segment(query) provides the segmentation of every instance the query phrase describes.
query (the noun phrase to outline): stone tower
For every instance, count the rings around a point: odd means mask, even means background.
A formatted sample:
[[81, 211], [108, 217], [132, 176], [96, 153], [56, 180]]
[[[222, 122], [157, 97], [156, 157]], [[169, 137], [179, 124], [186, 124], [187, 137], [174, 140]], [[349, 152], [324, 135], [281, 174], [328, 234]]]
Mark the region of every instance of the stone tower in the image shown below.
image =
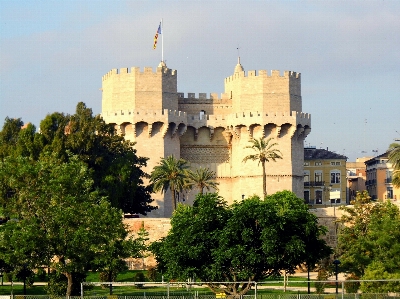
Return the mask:
[[[112, 70], [102, 78], [102, 115], [106, 122], [115, 124], [117, 130], [128, 139], [135, 142], [138, 154], [150, 158], [146, 170], [149, 174], [162, 157], [173, 155], [188, 160], [192, 168], [206, 167], [216, 172], [220, 195], [229, 203], [255, 194], [262, 195], [262, 169], [257, 162], [249, 161], [243, 164], [242, 159], [253, 151], [245, 148], [251, 138], [273, 138], [284, 159], [267, 163], [267, 190], [269, 194], [286, 189], [295, 192], [299, 197], [303, 197], [303, 181], [304, 139], [311, 130], [311, 122], [310, 115], [302, 112], [301, 77], [298, 73], [286, 71], [281, 75], [279, 71], [272, 71], [270, 75], [265, 71], [250, 71], [246, 74], [239, 59], [232, 76], [225, 78], [225, 91], [220, 97], [212, 93], [208, 98], [206, 93], [200, 93], [197, 98], [194, 93], [188, 93], [187, 97], [177, 91], [177, 72], [168, 68], [162, 61], [154, 73], [151, 68], [145, 68], [141, 73], [139, 68]], [[173, 211], [169, 192], [165, 194], [155, 194], [154, 199], [159, 208], [150, 216], [157, 217], [169, 217]], [[189, 193], [180, 196], [187, 204], [191, 204], [197, 191], [193, 190]]]

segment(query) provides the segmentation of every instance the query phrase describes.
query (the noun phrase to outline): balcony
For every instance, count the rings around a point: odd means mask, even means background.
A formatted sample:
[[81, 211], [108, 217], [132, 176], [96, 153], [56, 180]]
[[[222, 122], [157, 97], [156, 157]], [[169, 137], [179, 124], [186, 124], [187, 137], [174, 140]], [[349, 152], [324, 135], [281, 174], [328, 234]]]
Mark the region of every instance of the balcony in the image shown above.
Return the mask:
[[386, 178], [385, 181], [386, 184], [391, 184], [392, 182], [392, 178], [390, 177], [391, 178]]
[[325, 182], [323, 181], [307, 181], [309, 182], [304, 182], [304, 187], [323, 187]]
[[376, 179], [371, 179], [373, 180], [366, 180], [365, 185], [367, 186], [371, 185], [375, 185], [376, 183]]

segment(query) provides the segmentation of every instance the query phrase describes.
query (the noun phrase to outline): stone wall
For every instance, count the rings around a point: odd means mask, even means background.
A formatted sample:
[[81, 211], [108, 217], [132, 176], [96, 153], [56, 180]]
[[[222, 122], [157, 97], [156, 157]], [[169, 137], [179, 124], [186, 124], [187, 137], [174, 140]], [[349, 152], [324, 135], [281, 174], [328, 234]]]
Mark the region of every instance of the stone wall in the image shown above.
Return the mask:
[[[131, 234], [137, 237], [137, 233], [142, 226], [149, 232], [149, 243], [159, 240], [167, 235], [171, 227], [170, 218], [132, 218], [130, 219], [124, 219], [124, 222], [128, 227], [131, 232]], [[328, 245], [334, 248], [337, 243], [337, 226], [336, 222], [338, 218], [340, 218], [343, 212], [336, 207], [330, 207], [326, 208], [312, 209], [309, 211], [313, 213], [318, 217], [320, 225], [325, 225], [328, 229], [328, 234], [323, 238], [327, 241]], [[132, 269], [141, 269], [143, 266], [143, 261], [140, 259], [129, 259], [128, 262]], [[156, 266], [156, 262], [153, 256], [150, 256], [144, 259], [144, 264], [146, 269]], [[239, 201], [241, 198], [237, 198]]]

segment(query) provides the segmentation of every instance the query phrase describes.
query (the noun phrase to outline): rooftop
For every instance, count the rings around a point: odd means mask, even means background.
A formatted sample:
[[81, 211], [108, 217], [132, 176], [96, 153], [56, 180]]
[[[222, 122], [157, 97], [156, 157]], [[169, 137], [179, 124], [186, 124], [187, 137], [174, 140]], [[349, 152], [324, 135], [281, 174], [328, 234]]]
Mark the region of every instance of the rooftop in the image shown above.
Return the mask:
[[347, 157], [343, 155], [338, 154], [325, 149], [307, 148], [305, 148], [304, 151], [304, 160], [323, 159], [343, 159], [347, 160]]

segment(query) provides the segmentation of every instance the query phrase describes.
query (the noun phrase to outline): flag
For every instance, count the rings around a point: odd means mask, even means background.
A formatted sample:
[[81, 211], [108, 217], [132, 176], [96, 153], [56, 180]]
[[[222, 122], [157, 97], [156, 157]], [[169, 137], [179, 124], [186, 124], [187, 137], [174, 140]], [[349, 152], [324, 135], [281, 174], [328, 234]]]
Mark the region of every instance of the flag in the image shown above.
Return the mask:
[[160, 34], [162, 34], [161, 27], [161, 21], [160, 23], [156, 33], [154, 37], [154, 42], [153, 49], [156, 49], [158, 36]]

